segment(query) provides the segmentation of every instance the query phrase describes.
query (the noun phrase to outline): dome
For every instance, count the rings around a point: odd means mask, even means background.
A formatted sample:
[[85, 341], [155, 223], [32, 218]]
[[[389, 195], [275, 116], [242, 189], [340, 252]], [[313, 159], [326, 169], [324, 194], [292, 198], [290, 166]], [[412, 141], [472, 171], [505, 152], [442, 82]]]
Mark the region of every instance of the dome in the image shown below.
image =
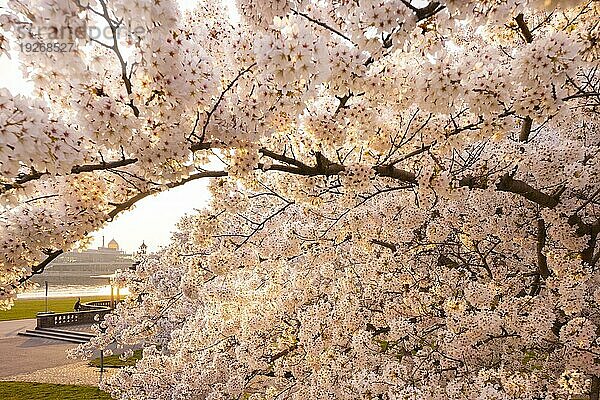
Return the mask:
[[119, 250], [119, 246], [117, 242], [116, 242], [114, 238], [108, 243], [108, 248], [114, 250]]

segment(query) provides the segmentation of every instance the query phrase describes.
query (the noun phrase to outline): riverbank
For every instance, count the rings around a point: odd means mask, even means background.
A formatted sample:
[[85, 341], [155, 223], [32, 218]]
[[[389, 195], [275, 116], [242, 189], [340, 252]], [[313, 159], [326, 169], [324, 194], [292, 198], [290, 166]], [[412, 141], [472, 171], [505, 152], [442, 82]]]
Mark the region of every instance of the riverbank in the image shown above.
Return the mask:
[[[4, 321], [24, 319], [35, 318], [37, 313], [46, 311], [46, 302], [44, 298], [38, 298], [34, 299], [17, 299], [14, 305], [10, 310], [4, 311], [0, 311], [0, 321]], [[74, 311], [74, 305], [79, 297], [48, 297], [48, 311], [61, 312], [69, 312]], [[106, 300], [110, 299], [110, 296], [87, 296], [85, 297], [81, 297], [81, 303], [99, 300]]]
[[[54, 298], [59, 297], [69, 297], [110, 296], [111, 290], [111, 286], [107, 284], [103, 285], [70, 285], [50, 284], [49, 289], [49, 296]], [[43, 299], [46, 295], [45, 288], [43, 285], [34, 289], [17, 295], [17, 299], [35, 299], [33, 298]], [[127, 288], [121, 288], [120, 293], [122, 295], [128, 294]], [[117, 290], [113, 288], [115, 295]]]

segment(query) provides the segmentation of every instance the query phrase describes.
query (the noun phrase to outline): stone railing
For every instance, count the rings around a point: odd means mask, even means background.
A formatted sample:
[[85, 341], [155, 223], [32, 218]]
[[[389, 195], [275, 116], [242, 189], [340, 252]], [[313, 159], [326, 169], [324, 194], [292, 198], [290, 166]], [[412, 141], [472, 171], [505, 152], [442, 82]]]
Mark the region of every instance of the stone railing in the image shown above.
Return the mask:
[[110, 307], [110, 301], [94, 301], [82, 304], [81, 305], [81, 311], [62, 313], [38, 313], [36, 317], [37, 319], [37, 328], [52, 328], [72, 325], [89, 324], [97, 323], [99, 321], [103, 320], [104, 316], [112, 311]]
[[85, 311], [102, 310], [107, 308], [111, 309], [111, 304], [110, 300], [105, 300], [107, 301], [93, 301], [82, 304], [81, 305], [81, 311]]

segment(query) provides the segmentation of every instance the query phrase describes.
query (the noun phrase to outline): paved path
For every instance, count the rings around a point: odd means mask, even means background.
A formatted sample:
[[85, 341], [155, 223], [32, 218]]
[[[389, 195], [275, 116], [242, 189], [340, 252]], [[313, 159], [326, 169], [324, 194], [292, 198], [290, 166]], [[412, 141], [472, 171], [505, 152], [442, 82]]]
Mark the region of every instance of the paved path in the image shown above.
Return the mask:
[[[76, 347], [76, 344], [69, 343], [48, 339], [18, 336], [17, 333], [30, 329], [34, 329], [36, 325], [36, 319], [25, 319], [27, 320], [4, 321], [0, 322], [0, 381], [19, 381], [63, 384], [98, 385], [100, 378], [99, 368], [90, 367], [87, 361], [68, 359], [66, 355], [66, 350]], [[82, 325], [65, 327], [69, 330], [90, 331], [90, 327]], [[104, 380], [119, 371], [114, 368], [106, 368], [103, 376]]]
[[65, 350], [73, 348], [77, 345], [69, 343], [48, 339], [23, 337], [24, 336], [17, 336], [17, 332], [35, 328], [36, 323], [34, 318], [25, 320], [5, 321], [0, 322], [0, 377], [6, 377], [19, 374], [30, 373], [42, 369], [66, 365], [76, 363], [78, 360], [67, 359]]
[[66, 358], [66, 350], [72, 348], [76, 345], [49, 339], [18, 337], [0, 339], [0, 377], [4, 377], [18, 374], [29, 373], [41, 369], [75, 363], [77, 361]]
[[4, 321], [0, 322], [0, 339], [8, 338], [17, 336], [18, 332], [24, 331], [27, 329], [34, 329], [36, 326], [36, 319], [20, 319], [22, 320]]

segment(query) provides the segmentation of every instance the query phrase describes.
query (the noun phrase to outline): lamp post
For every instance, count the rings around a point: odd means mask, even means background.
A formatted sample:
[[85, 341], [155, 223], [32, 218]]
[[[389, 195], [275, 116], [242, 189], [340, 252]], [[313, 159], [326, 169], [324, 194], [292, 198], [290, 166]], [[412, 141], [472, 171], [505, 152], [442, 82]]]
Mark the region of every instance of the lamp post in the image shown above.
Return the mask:
[[45, 283], [45, 312], [48, 313], [48, 281], [44, 281]]
[[110, 284], [111, 288], [111, 292], [110, 305], [111, 308], [114, 308], [114, 287], [111, 282]]
[[101, 366], [100, 375], [100, 381], [102, 381], [102, 378], [104, 370], [104, 351], [102, 350], [100, 350], [100, 362]]

